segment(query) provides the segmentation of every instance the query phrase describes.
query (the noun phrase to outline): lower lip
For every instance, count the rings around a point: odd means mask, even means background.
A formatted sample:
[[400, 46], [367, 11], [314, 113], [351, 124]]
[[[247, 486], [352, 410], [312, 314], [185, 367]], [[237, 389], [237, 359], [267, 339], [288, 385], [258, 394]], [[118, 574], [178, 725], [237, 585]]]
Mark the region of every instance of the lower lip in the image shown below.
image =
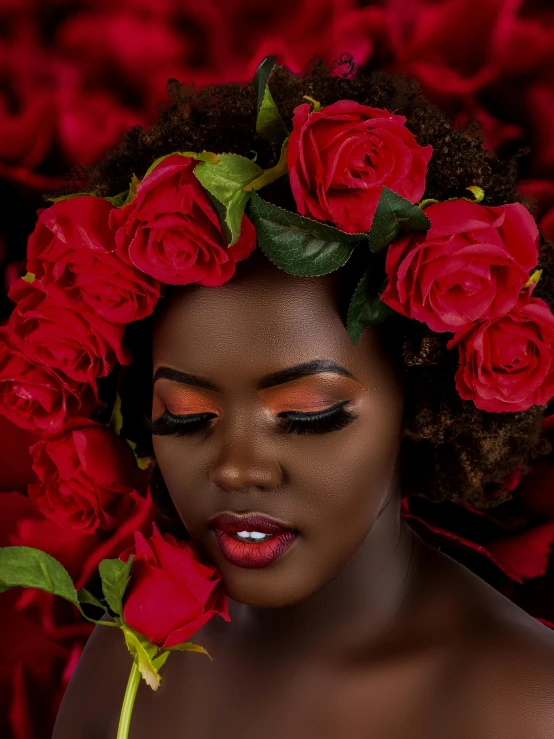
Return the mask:
[[222, 553], [225, 558], [234, 565], [245, 568], [260, 568], [268, 566], [279, 559], [290, 549], [297, 537], [296, 532], [288, 532], [259, 543], [243, 542], [223, 531], [216, 529], [214, 531]]

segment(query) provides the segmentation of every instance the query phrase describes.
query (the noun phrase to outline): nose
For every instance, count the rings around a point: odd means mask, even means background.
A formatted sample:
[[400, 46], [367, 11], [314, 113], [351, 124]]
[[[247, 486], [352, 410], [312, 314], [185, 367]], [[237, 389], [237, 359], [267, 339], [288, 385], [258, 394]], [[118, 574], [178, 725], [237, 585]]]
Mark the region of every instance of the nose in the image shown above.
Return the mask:
[[232, 491], [245, 490], [252, 488], [274, 489], [279, 486], [282, 478], [282, 470], [275, 456], [271, 451], [268, 444], [257, 435], [253, 427], [238, 429], [224, 433], [216, 456], [209, 471], [209, 481], [224, 490]]

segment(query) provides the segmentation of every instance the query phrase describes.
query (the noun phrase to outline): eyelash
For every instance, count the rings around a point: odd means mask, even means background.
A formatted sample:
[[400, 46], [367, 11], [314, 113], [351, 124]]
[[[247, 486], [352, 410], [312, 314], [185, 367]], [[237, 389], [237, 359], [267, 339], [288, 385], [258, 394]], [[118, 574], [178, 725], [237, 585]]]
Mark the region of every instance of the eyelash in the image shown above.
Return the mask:
[[[343, 401], [323, 411], [306, 414], [295, 413], [279, 414], [282, 421], [282, 428], [285, 433], [308, 434], [325, 434], [342, 428], [357, 418], [356, 414], [346, 409], [344, 405], [351, 401]], [[187, 416], [174, 416], [165, 409], [163, 415], [154, 420], [146, 419], [147, 426], [152, 435], [164, 435], [183, 436], [199, 432], [206, 426], [213, 414], [195, 414]]]

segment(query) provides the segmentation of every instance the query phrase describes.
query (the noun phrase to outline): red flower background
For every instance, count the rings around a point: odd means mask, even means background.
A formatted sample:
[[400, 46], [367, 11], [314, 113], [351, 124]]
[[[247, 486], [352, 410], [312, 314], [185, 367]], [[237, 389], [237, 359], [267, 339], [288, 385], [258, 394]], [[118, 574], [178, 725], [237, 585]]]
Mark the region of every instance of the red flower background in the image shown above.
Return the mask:
[[[171, 78], [199, 84], [251, 78], [261, 57], [271, 54], [297, 72], [316, 53], [331, 61], [347, 51], [363, 66], [405, 72], [418, 79], [425, 93], [472, 136], [483, 135], [484, 145], [502, 154], [519, 154], [520, 190], [535, 205], [538, 221], [546, 236], [554, 240], [554, 10], [549, 0], [287, 0], [206, 0], [200, 4], [185, 0], [0, 0], [0, 195], [5, 215], [0, 224], [0, 315], [4, 323], [12, 307], [6, 291], [24, 272], [26, 241], [36, 222], [36, 210], [43, 207], [42, 192], [55, 190], [72, 168], [76, 177], [84, 165], [97, 161], [132, 124], [154, 121], [158, 104], [167, 100], [166, 81]], [[92, 495], [88, 476], [101, 473], [88, 451], [87, 436], [103, 433], [90, 424], [58, 442], [59, 456], [46, 459], [39, 444], [29, 451], [39, 437], [0, 416], [0, 546], [22, 544], [44, 549], [60, 559], [80, 586], [89, 586], [99, 559], [117, 556], [133, 543], [133, 530], [151, 535], [152, 507], [144, 473], [139, 473], [133, 490], [118, 488], [118, 469], [103, 462], [99, 496]], [[403, 514], [420, 535], [474, 571], [537, 618], [554, 628], [554, 457], [544, 457], [520, 483], [517, 474], [508, 482], [514, 499], [486, 512], [457, 503], [434, 504], [419, 497], [403, 500]], [[15, 739], [49, 738], [61, 697], [91, 629], [69, 605], [39, 591], [12, 591], [0, 597], [0, 735]], [[84, 290], [88, 269], [104, 270], [107, 257], [100, 253], [87, 265], [65, 263], [62, 247], [52, 236], [46, 219], [35, 249], [52, 255], [51, 273], [61, 280], [64, 268], [82, 276]], [[35, 416], [53, 431], [60, 412], [59, 375], [36, 369], [36, 380], [45, 390]], [[132, 280], [109, 296], [88, 295], [92, 306], [124, 311], [126, 299], [149, 304], [158, 288], [153, 278], [150, 294], [135, 295]], [[13, 377], [0, 393], [10, 400], [14, 421], [25, 400], [22, 360], [16, 352], [0, 361], [13, 364]], [[63, 402], [86, 408], [87, 398], [75, 397], [75, 387], [65, 384]], [[58, 482], [72, 465], [79, 468], [71, 489]], [[29, 310], [18, 324], [23, 332], [34, 330]], [[48, 519], [51, 495], [56, 495], [58, 515]], [[28, 310], [41, 309], [31, 289]], [[554, 440], [554, 424], [548, 418], [544, 425]]]

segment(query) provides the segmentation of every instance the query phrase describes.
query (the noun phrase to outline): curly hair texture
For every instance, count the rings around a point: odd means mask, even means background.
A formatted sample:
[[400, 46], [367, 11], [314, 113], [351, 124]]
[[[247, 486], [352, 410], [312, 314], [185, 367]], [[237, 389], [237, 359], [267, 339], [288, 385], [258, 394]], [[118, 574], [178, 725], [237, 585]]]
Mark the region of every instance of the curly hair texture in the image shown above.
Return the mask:
[[[423, 324], [397, 315], [387, 320], [386, 332], [404, 373], [406, 392], [406, 423], [408, 434], [403, 451], [403, 467], [409, 474], [410, 485], [403, 492], [424, 495], [433, 500], [465, 501], [481, 508], [492, 507], [511, 497], [501, 481], [517, 468], [525, 470], [528, 462], [547, 448], [540, 435], [543, 406], [517, 413], [491, 413], [478, 410], [472, 402], [461, 400], [454, 386], [458, 352], [445, 349], [449, 335], [433, 333]], [[444, 199], [466, 196], [465, 188], [476, 184], [485, 190], [485, 204], [495, 206], [523, 200], [516, 187], [516, 161], [503, 161], [483, 148], [480, 137], [456, 131], [440, 111], [423, 97], [416, 81], [403, 77], [354, 69], [350, 55], [343, 55], [332, 70], [317, 59], [300, 76], [277, 66], [268, 82], [275, 102], [286, 123], [290, 125], [294, 108], [308, 95], [325, 105], [344, 98], [402, 114], [420, 145], [433, 145], [424, 198]], [[156, 158], [175, 151], [199, 151], [229, 152], [251, 157], [254, 149], [260, 165], [267, 168], [277, 163], [280, 149], [255, 134], [257, 97], [252, 83], [208, 86], [199, 90], [172, 80], [168, 86], [172, 102], [151, 129], [132, 128], [121, 145], [89, 172], [88, 190], [100, 196], [112, 196], [126, 189], [133, 174], [141, 178]], [[137, 359], [126, 372], [123, 396], [125, 431], [147, 454], [151, 449], [146, 439], [137, 439], [140, 424], [137, 419], [137, 398], [146, 396], [143, 383], [150, 381], [146, 349], [151, 318], [129, 326], [128, 337]], [[546, 268], [535, 294], [553, 306], [554, 270], [552, 251], [543, 241], [539, 266]], [[264, 196], [290, 210], [296, 210], [286, 177], [264, 190]], [[345, 295], [352, 296], [354, 280], [361, 274], [350, 259], [344, 268]], [[152, 482], [164, 506], [169, 503], [156, 466]], [[151, 409], [144, 406], [140, 413], [147, 414]]]

